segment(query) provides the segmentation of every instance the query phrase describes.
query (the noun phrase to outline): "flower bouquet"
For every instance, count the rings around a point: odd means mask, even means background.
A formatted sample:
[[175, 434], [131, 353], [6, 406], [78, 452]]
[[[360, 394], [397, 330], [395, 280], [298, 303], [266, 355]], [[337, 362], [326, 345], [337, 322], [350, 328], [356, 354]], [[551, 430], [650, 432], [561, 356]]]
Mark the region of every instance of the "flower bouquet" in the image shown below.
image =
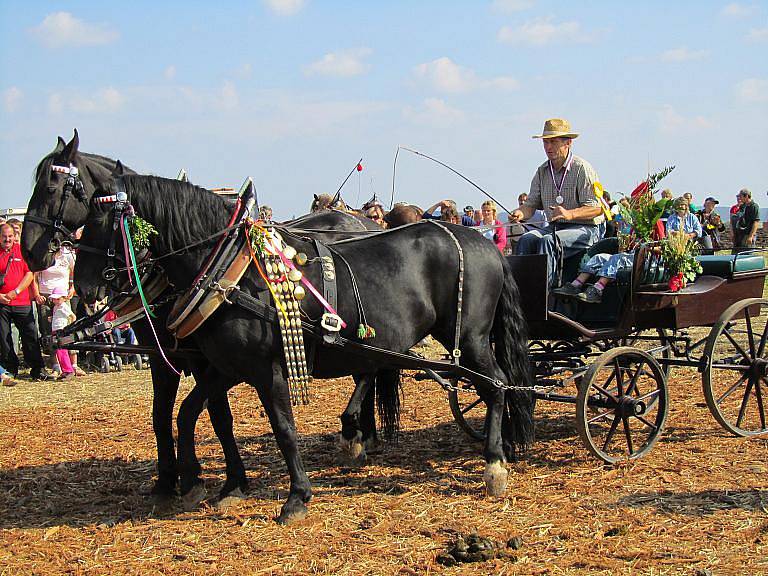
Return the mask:
[[688, 281], [694, 281], [697, 274], [702, 273], [702, 266], [695, 258], [700, 250], [699, 244], [684, 232], [671, 232], [662, 243], [661, 248], [666, 268], [670, 276], [668, 287], [670, 291], [676, 292], [685, 287]]
[[625, 226], [630, 232], [620, 234], [619, 242], [621, 251], [629, 250], [639, 243], [660, 240], [664, 237], [663, 223], [659, 220], [666, 210], [670, 208], [672, 200], [663, 198], [656, 201], [654, 197], [658, 183], [674, 170], [675, 166], [669, 166], [658, 172], [650, 175], [632, 191], [630, 198], [623, 202], [620, 214]]

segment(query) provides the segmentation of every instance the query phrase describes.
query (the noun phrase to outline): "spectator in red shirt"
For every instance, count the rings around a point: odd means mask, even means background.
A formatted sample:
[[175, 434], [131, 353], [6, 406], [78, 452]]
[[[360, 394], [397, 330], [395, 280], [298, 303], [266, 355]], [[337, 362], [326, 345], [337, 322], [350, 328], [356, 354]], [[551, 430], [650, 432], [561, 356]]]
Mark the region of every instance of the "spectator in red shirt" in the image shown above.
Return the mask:
[[11, 322], [15, 325], [19, 331], [24, 357], [31, 370], [31, 377], [35, 380], [46, 380], [51, 378], [44, 368], [41, 350], [30, 299], [29, 287], [33, 280], [33, 274], [22, 257], [20, 247], [16, 241], [14, 228], [7, 223], [0, 226], [0, 274], [4, 277], [0, 288], [0, 363], [12, 374], [18, 374], [19, 361], [13, 346], [11, 331]]

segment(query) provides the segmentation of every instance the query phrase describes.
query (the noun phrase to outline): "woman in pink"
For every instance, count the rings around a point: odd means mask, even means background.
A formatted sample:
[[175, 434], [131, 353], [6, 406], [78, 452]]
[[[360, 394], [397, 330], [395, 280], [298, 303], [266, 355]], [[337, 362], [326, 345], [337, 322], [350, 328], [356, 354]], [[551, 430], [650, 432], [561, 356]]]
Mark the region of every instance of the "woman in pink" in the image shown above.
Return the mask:
[[[68, 249], [63, 247], [54, 254], [54, 263], [48, 268], [36, 274], [38, 289], [38, 295], [35, 299], [39, 306], [38, 311], [40, 333], [45, 336], [51, 334], [51, 327], [50, 320], [52, 309], [48, 306], [50, 297], [55, 291], [65, 294], [68, 301], [75, 295], [73, 284], [75, 257], [74, 253]], [[73, 350], [70, 355], [73, 368], [79, 376], [85, 373], [77, 366], [77, 354]]]
[[[507, 233], [506, 228], [497, 218], [497, 208], [494, 201], [488, 200], [481, 205], [482, 221], [478, 222], [481, 227], [481, 233], [490, 240], [494, 242], [503, 255], [507, 242]], [[494, 226], [491, 228], [487, 227]]]

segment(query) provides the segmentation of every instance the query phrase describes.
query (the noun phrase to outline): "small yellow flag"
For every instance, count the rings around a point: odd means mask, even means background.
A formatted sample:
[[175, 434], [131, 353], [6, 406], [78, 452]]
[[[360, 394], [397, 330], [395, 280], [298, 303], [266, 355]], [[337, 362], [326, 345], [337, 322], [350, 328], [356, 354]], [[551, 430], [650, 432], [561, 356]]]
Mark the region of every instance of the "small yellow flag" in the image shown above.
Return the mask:
[[594, 195], [598, 200], [601, 208], [607, 220], [612, 220], [613, 218], [608, 202], [604, 199], [604, 188], [600, 182], [595, 182], [593, 185]]

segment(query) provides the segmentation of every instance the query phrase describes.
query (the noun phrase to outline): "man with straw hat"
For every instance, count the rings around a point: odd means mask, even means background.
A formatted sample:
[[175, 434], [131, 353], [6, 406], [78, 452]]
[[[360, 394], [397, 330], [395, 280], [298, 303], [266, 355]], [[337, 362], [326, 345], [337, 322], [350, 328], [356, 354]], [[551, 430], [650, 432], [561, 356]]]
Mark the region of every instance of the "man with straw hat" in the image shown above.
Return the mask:
[[541, 138], [548, 160], [537, 169], [532, 181], [529, 195], [524, 204], [510, 214], [510, 221], [515, 222], [531, 218], [537, 210], [544, 210], [550, 224], [545, 227], [529, 231], [519, 238], [517, 254], [547, 254], [549, 258], [549, 286], [556, 286], [558, 263], [556, 257], [555, 233], [559, 239], [564, 259], [592, 245], [602, 237], [604, 230], [604, 216], [599, 201], [595, 195], [595, 184], [599, 184], [596, 172], [588, 162], [572, 153], [571, 148], [573, 140], [578, 137], [567, 120], [555, 118], [546, 120], [542, 134], [532, 137]]

